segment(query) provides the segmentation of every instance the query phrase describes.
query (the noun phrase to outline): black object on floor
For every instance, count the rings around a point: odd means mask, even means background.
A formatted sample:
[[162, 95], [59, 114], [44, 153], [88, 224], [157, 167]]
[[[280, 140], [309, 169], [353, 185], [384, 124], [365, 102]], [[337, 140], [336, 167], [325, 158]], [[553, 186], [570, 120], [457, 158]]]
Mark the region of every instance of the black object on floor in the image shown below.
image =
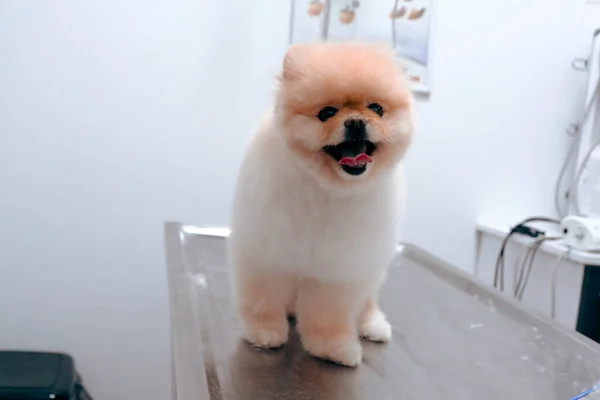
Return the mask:
[[584, 335], [597, 342], [600, 343], [600, 266], [590, 265], [586, 265], [584, 270], [578, 318], [576, 330]]
[[58, 353], [28, 352], [17, 351], [0, 351], [0, 400], [93, 400], [84, 388], [76, 371], [73, 359], [69, 355]]

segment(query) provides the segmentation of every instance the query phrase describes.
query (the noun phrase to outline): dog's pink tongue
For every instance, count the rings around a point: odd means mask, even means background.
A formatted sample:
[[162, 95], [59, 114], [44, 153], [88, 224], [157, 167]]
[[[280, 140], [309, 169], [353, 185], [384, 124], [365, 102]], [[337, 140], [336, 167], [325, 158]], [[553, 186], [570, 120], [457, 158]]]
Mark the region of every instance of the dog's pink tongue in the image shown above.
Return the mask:
[[360, 154], [355, 157], [344, 157], [339, 161], [339, 165], [346, 165], [351, 166], [353, 167], [366, 165], [368, 163], [372, 162], [372, 158], [368, 155], [364, 153], [363, 153], [361, 154]]

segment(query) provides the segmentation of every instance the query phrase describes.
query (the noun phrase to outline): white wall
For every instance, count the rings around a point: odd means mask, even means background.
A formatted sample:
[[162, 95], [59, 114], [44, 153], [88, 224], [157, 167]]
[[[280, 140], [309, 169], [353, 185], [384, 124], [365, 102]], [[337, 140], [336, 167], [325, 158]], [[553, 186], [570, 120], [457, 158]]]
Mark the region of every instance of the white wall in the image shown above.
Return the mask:
[[167, 292], [163, 250], [162, 225], [165, 219], [217, 224], [226, 222], [237, 161], [252, 124], [267, 102], [272, 73], [285, 52], [287, 18], [277, 19], [288, 10], [285, 4], [264, 6], [271, 1], [231, 2], [225, 7], [217, 2], [110, 0], [81, 2], [61, 0], [35, 2], [15, 0], [0, 0], [0, 348], [32, 348], [65, 350], [74, 355], [86, 382], [97, 399], [168, 399], [170, 371]]
[[482, 2], [462, 0], [450, 2], [438, 1], [433, 61], [433, 93], [429, 101], [419, 104], [420, 129], [418, 139], [409, 156], [409, 215], [406, 228], [407, 239], [422, 245], [437, 254], [468, 270], [472, 269], [475, 222], [479, 217], [511, 223], [531, 214], [553, 214], [552, 198], [554, 182], [569, 142], [563, 130], [580, 116], [587, 77], [570, 69], [571, 59], [589, 53], [592, 33], [600, 24], [600, 7], [564, 0]]
[[[1, 347], [66, 350], [74, 355], [91, 390], [98, 399], [144, 398], [162, 400], [169, 397], [168, 307], [161, 230], [164, 219], [201, 224], [225, 224], [237, 165], [251, 127], [268, 100], [272, 78], [286, 47], [288, 4], [269, 0], [217, 2], [114, 0], [83, 2], [61, 0], [38, 2], [0, 0], [0, 295]], [[472, 267], [474, 222], [481, 214], [497, 214], [506, 219], [551, 212], [552, 185], [567, 143], [563, 130], [578, 112], [586, 77], [570, 71], [571, 58], [587, 53], [593, 22], [600, 8], [561, 0], [483, 2], [473, 0], [438, 1], [433, 52], [433, 93], [429, 101], [418, 103], [420, 129], [409, 159], [409, 215], [405, 229], [407, 239], [467, 269]], [[510, 165], [508, 160], [521, 157], [523, 163]]]

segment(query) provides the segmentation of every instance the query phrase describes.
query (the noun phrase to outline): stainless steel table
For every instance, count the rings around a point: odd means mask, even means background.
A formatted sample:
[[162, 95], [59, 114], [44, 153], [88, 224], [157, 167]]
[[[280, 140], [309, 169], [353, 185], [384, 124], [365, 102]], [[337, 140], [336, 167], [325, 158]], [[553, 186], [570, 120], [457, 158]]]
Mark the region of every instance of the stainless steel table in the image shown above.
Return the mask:
[[576, 332], [568, 330], [526, 309], [512, 299], [479, 283], [472, 277], [415, 247], [401, 245], [381, 294], [381, 305], [393, 326], [393, 341], [385, 345], [364, 342], [364, 363], [354, 370], [315, 359], [304, 352], [294, 331], [288, 344], [277, 350], [254, 349], [240, 340], [240, 332], [230, 301], [225, 254], [226, 231], [195, 228], [167, 222], [165, 234], [171, 307], [174, 400], [229, 399], [259, 400], [280, 399], [302, 400], [403, 399], [486, 399], [567, 400], [600, 380], [600, 346]]

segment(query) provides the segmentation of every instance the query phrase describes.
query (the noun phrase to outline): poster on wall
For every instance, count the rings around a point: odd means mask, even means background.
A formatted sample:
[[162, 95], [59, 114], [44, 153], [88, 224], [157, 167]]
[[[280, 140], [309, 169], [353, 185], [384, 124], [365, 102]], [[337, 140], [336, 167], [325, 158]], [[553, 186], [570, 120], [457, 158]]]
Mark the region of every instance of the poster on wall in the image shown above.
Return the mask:
[[291, 0], [290, 25], [289, 38], [290, 44], [323, 40], [337, 41], [352, 40], [379, 42], [388, 42], [394, 49], [411, 82], [413, 90], [417, 93], [429, 93], [430, 89], [429, 71], [430, 67], [429, 50], [432, 0]]

